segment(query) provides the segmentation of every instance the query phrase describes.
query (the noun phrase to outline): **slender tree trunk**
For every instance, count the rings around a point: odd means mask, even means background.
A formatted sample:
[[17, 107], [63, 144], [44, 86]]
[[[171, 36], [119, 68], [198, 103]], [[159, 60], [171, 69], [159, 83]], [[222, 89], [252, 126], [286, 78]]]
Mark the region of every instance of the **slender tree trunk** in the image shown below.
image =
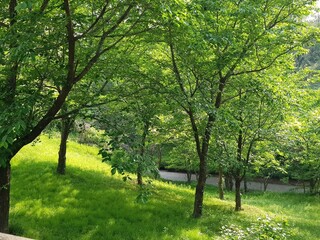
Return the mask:
[[[139, 186], [143, 185], [142, 173], [141, 172], [143, 171], [139, 170], [138, 169], [137, 174], [137, 181], [138, 185], [141, 185]], [[139, 167], [137, 168], [139, 169]]]
[[240, 192], [241, 184], [241, 178], [238, 178], [238, 176], [235, 180], [235, 204], [236, 202], [235, 207], [235, 211], [239, 211], [242, 210], [241, 203], [241, 190]]
[[187, 176], [187, 183], [190, 184], [191, 184], [192, 176], [192, 171], [191, 170], [187, 170], [186, 174]]
[[269, 181], [268, 182], [269, 178], [264, 178], [263, 184], [264, 188], [263, 190], [264, 192], [268, 189], [267, 188]]
[[316, 193], [315, 192], [316, 181], [314, 179], [310, 179], [309, 182], [309, 188], [310, 194]]
[[66, 117], [61, 119], [61, 127], [60, 146], [58, 156], [58, 160], [57, 173], [63, 175], [65, 174], [66, 164], [66, 158], [67, 146], [67, 142], [72, 124], [73, 123], [73, 119], [70, 118], [72, 117]]
[[140, 152], [140, 156], [141, 158], [139, 162], [138, 161], [137, 174], [137, 182], [139, 186], [143, 185], [143, 181], [142, 177], [143, 173], [143, 166], [142, 161], [144, 161], [145, 153], [145, 148], [147, 136], [149, 132], [150, 123], [149, 119], [145, 119], [144, 122], [144, 127], [141, 140]]
[[[61, 118], [60, 146], [58, 156], [57, 174], [65, 175], [66, 163], [67, 143], [71, 128], [75, 120], [75, 115], [71, 116], [72, 115], [65, 115], [65, 116]], [[60, 111], [62, 115], [67, 114], [68, 110], [68, 106], [66, 102], [62, 107]]]
[[[240, 127], [238, 135], [237, 144], [237, 161], [239, 166], [235, 167], [237, 168], [235, 172], [235, 211], [240, 211], [241, 209], [241, 194], [240, 190], [242, 178], [245, 176], [243, 174], [241, 177], [241, 173], [243, 169], [241, 166], [243, 162], [242, 155], [243, 149], [243, 145], [244, 139], [243, 141], [243, 136], [242, 123], [243, 125], [242, 111], [240, 111]], [[239, 93], [239, 97], [241, 100], [241, 89]]]
[[224, 191], [223, 184], [224, 186], [223, 181], [224, 183], [223, 178], [223, 172], [221, 168], [219, 170], [219, 179], [218, 183], [219, 193], [219, 199], [224, 200]]
[[226, 190], [231, 191], [233, 190], [233, 178], [231, 174], [225, 174], [225, 184]]
[[1, 166], [0, 169], [0, 232], [7, 233], [9, 233], [9, 219], [10, 199], [10, 178], [11, 170], [10, 161], [7, 160], [5, 166]]
[[202, 216], [203, 204], [203, 199], [205, 186], [206, 182], [207, 172], [207, 164], [205, 159], [202, 155], [200, 162], [199, 171], [199, 176], [196, 188], [194, 206], [193, 217], [196, 218], [198, 218]]
[[158, 168], [160, 169], [161, 168], [162, 160], [162, 154], [161, 145], [159, 145], [161, 144], [157, 145], [158, 155]]
[[247, 177], [244, 177], [243, 182], [244, 180], [244, 192], [247, 193], [248, 191], [247, 181]]

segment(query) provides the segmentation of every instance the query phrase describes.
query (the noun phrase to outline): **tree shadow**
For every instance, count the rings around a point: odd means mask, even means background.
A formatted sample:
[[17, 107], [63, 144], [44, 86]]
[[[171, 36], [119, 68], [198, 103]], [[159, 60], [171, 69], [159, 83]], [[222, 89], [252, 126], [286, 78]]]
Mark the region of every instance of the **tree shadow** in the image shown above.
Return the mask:
[[77, 167], [68, 166], [66, 175], [59, 175], [55, 173], [56, 164], [44, 162], [21, 161], [13, 168], [10, 221], [11, 231], [15, 234], [38, 239], [182, 239], [187, 238], [188, 234], [195, 235], [192, 231], [199, 231], [199, 236], [191, 239], [204, 239], [204, 237], [212, 238], [217, 232], [222, 222], [228, 222], [227, 218], [233, 218], [235, 213], [228, 206], [218, 205], [209, 205], [204, 219], [196, 220], [191, 218], [191, 210], [193, 203], [193, 194], [187, 189], [177, 189], [170, 191], [164, 189], [156, 189], [147, 204], [139, 204], [134, 201], [138, 193], [136, 185], [111, 176], [101, 171], [83, 170]]
[[190, 224], [189, 209], [185, 206], [191, 206], [192, 199], [188, 199], [187, 195], [179, 198], [164, 194], [154, 196], [148, 203], [143, 205], [135, 203], [135, 198], [138, 194], [135, 185], [110, 176], [100, 171], [84, 170], [68, 165], [67, 174], [62, 176], [55, 173], [55, 163], [22, 161], [13, 168], [10, 221], [11, 231], [15, 234], [38, 239], [160, 239], [170, 235], [177, 236], [186, 229], [194, 227]]

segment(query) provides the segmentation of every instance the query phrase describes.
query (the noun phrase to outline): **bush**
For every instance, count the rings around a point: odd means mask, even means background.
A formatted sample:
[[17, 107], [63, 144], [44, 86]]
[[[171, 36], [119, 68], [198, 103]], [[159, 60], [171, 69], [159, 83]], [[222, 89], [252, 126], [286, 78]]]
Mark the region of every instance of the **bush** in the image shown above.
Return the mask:
[[243, 229], [233, 224], [229, 226], [223, 226], [221, 230], [222, 236], [223, 239], [232, 240], [282, 240], [289, 239], [290, 236], [287, 221], [276, 221], [271, 218], [267, 216], [264, 219], [260, 218], [257, 219], [257, 222], [251, 224], [249, 228]]

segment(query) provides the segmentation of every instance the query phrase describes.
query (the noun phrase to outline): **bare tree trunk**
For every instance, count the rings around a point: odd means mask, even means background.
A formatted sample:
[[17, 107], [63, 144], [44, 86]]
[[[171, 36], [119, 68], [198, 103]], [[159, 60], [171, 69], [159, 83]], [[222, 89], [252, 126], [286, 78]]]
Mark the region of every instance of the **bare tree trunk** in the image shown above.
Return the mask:
[[0, 169], [0, 232], [7, 233], [9, 233], [9, 219], [10, 199], [10, 180], [11, 170], [10, 161], [7, 160], [5, 166], [1, 166]]
[[226, 190], [231, 191], [233, 190], [233, 178], [231, 174], [225, 174], [225, 184]]
[[239, 211], [242, 210], [241, 203], [241, 193], [240, 189], [241, 185], [241, 178], [238, 178], [238, 176], [235, 180], [235, 204], [236, 202], [235, 207], [235, 211]]
[[310, 194], [316, 193], [315, 192], [316, 181], [314, 179], [310, 179], [309, 182], [309, 188]]
[[187, 170], [186, 174], [187, 176], [187, 183], [190, 184], [191, 184], [192, 177], [192, 173], [191, 170]]
[[199, 173], [199, 177], [196, 188], [194, 206], [193, 217], [198, 218], [202, 216], [203, 202], [204, 191], [205, 187], [207, 172], [207, 165], [205, 160], [202, 156], [200, 163]]
[[141, 158], [139, 162], [138, 161], [137, 174], [137, 182], [139, 186], [143, 185], [143, 181], [142, 177], [143, 173], [143, 165], [141, 161], [144, 161], [145, 153], [146, 140], [149, 133], [149, 128], [151, 123], [150, 123], [149, 119], [145, 119], [144, 122], [144, 127], [141, 140], [140, 151], [140, 156]]
[[71, 117], [66, 117], [61, 119], [61, 128], [60, 145], [58, 157], [58, 160], [57, 173], [63, 175], [65, 174], [66, 164], [66, 158], [67, 146], [67, 142], [69, 135], [71, 127], [74, 121], [73, 120]]
[[[240, 190], [242, 178], [245, 176], [243, 174], [241, 177], [241, 171], [242, 171], [241, 167], [241, 163], [243, 163], [242, 155], [243, 149], [243, 141], [244, 143], [242, 125], [243, 121], [242, 116], [242, 111], [240, 111], [240, 123], [241, 123], [238, 135], [237, 144], [237, 161], [239, 165], [239, 166], [235, 167], [238, 169], [236, 169], [234, 179], [235, 177], [235, 211], [240, 211], [241, 209], [241, 194]], [[241, 100], [241, 91], [240, 89], [239, 96]]]
[[[143, 185], [142, 172], [141, 168], [142, 167], [138, 166], [137, 175], [137, 181], [138, 185], [141, 185], [139, 186]], [[139, 164], [140, 166], [140, 163]]]
[[[75, 120], [75, 115], [67, 115], [61, 118], [61, 125], [60, 146], [58, 156], [58, 160], [57, 173], [63, 175], [65, 174], [66, 164], [67, 143], [71, 128]], [[60, 110], [62, 115], [67, 114], [68, 110], [68, 106], [66, 102]]]
[[247, 193], [248, 191], [247, 181], [247, 177], [244, 177], [243, 182], [244, 180], [244, 192]]
[[267, 187], [269, 183], [269, 180], [268, 182], [269, 178], [264, 178], [263, 183], [264, 188], [263, 191], [265, 192], [267, 189]]
[[218, 183], [219, 193], [219, 199], [224, 200], [224, 191], [223, 184], [224, 186], [223, 181], [224, 183], [223, 178], [223, 172], [221, 168], [219, 170], [219, 179]]
[[162, 167], [161, 166], [162, 160], [162, 151], [160, 143], [158, 146], [157, 144], [158, 154], [158, 168]]

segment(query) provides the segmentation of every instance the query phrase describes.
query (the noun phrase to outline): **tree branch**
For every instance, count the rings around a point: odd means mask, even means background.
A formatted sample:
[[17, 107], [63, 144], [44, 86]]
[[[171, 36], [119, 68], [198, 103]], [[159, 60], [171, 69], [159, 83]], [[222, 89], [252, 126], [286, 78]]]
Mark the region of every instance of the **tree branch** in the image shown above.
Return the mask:
[[108, 47], [102, 50], [103, 45], [105, 41], [109, 34], [116, 30], [119, 26], [126, 18], [129, 14], [134, 5], [131, 4], [122, 15], [118, 20], [113, 27], [111, 27], [108, 31], [104, 32], [100, 39], [97, 49], [94, 56], [92, 57], [88, 63], [83, 69], [75, 78], [75, 82], [77, 82], [83, 78], [90, 70], [93, 66], [98, 60], [100, 56], [111, 49], [119, 43], [125, 36], [124, 36], [120, 38]]
[[97, 24], [103, 17], [106, 12], [107, 7], [109, 3], [109, 1], [106, 1], [106, 3], [102, 9], [100, 13], [93, 23], [92, 23], [90, 27], [80, 35], [75, 37], [75, 39], [76, 41], [86, 36]]
[[43, 0], [42, 4], [40, 8], [40, 13], [43, 13], [47, 7], [50, 0]]

